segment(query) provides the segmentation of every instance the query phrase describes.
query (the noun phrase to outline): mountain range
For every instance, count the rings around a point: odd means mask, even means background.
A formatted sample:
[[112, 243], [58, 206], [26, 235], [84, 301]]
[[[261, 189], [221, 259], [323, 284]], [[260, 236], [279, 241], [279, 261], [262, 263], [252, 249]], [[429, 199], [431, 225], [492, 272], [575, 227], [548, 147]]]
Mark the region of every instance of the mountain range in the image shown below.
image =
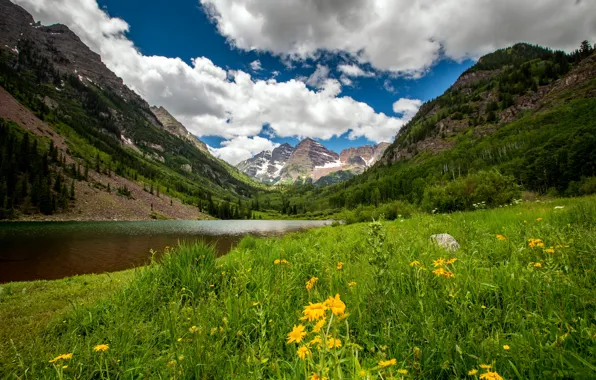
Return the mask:
[[307, 137], [294, 147], [286, 143], [282, 144], [271, 151], [263, 151], [249, 159], [239, 163], [236, 167], [249, 176], [263, 183], [270, 184], [282, 184], [305, 183], [310, 182], [323, 185], [338, 182], [362, 173], [377, 162], [382, 156], [389, 143], [381, 143], [373, 146], [369, 145], [345, 149], [339, 154], [326, 148], [320, 143]]

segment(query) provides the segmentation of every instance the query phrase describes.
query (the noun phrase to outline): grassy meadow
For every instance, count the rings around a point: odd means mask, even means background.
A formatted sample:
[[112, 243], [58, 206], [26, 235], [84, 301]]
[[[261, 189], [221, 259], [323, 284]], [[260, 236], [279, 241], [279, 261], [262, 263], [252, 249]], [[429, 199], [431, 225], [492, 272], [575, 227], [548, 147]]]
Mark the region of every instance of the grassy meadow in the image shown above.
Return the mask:
[[[596, 379], [596, 197], [525, 203], [505, 208], [439, 215], [417, 214], [397, 221], [328, 227], [271, 239], [245, 238], [230, 254], [216, 259], [211, 248], [200, 243], [171, 248], [161, 262], [119, 274], [117, 287], [95, 279], [100, 276], [81, 276], [69, 281], [7, 284], [0, 293], [1, 318], [13, 317], [11, 324], [1, 324], [0, 372], [5, 378], [38, 379], [129, 379], [152, 378], [190, 379], [257, 378], [300, 379], [439, 379], [458, 378], [481, 379]], [[462, 247], [451, 253], [435, 245], [428, 237], [439, 232], [452, 234]], [[30, 295], [21, 289], [38, 289], [35, 308], [18, 308]], [[31, 322], [45, 309], [54, 310], [42, 325]], [[82, 281], [88, 284], [86, 292], [79, 290]], [[52, 295], [47, 302], [43, 292]]]

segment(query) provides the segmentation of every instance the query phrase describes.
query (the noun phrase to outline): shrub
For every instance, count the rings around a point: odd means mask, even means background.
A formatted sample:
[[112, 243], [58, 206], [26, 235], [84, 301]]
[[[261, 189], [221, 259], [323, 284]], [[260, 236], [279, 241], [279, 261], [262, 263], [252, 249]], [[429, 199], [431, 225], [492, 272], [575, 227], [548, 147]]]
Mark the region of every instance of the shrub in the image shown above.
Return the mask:
[[427, 187], [425, 191], [422, 203], [422, 207], [427, 211], [449, 212], [471, 210], [475, 208], [474, 205], [484, 203], [488, 207], [495, 207], [512, 203], [516, 199], [520, 198], [521, 194], [521, 189], [512, 176], [506, 176], [496, 171], [481, 171], [445, 184], [438, 184]]

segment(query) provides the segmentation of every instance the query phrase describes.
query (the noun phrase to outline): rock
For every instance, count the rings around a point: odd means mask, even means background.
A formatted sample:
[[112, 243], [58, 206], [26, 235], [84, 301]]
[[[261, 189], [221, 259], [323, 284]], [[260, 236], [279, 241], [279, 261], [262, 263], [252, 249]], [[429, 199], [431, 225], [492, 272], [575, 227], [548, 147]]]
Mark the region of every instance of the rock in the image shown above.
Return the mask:
[[442, 234], [437, 234], [430, 237], [431, 240], [441, 247], [450, 252], [455, 252], [461, 247], [454, 237], [449, 234], [444, 233]]
[[187, 172], [192, 173], [192, 166], [189, 164], [183, 164], [182, 166], [181, 164], [181, 169]]
[[58, 103], [54, 100], [53, 99], [46, 95], [43, 99], [43, 103], [49, 108], [53, 110], [57, 108], [58, 107]]

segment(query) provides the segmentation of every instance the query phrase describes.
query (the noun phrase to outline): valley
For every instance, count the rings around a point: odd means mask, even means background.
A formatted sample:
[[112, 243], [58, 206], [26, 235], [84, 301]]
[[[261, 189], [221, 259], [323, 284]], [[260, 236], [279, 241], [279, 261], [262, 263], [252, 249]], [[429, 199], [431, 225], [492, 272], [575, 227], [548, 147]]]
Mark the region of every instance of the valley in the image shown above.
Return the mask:
[[401, 379], [590, 379], [596, 377], [596, 259], [596, 50], [588, 39], [596, 36], [592, 2], [475, 3], [361, 2], [207, 0], [161, 4], [140, 1], [0, 0], [0, 322], [0, 379]]

